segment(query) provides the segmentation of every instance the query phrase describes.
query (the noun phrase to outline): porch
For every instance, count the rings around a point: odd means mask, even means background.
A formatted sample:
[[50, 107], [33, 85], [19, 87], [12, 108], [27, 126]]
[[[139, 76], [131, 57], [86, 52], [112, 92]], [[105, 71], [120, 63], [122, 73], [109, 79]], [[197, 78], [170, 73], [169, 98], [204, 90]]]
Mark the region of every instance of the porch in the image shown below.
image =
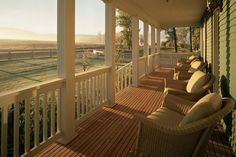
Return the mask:
[[[41, 157], [52, 156], [79, 156], [116, 157], [121, 157], [130, 156], [130, 150], [134, 147], [137, 136], [138, 124], [137, 120], [135, 120], [133, 115], [139, 113], [137, 114], [147, 115], [159, 108], [163, 99], [163, 93], [152, 90], [151, 89], [143, 88], [128, 87], [116, 95], [116, 105], [112, 108], [103, 107], [98, 110], [91, 115], [88, 119], [84, 121], [76, 128], [77, 136], [70, 143], [66, 145], [62, 145], [58, 143], [54, 143], [50, 145], [42, 151], [35, 156]], [[233, 152], [221, 125], [219, 124], [212, 135], [207, 147], [206, 153], [208, 157], [229, 157], [233, 156]]]
[[[103, 0], [105, 4], [106, 29], [105, 40], [105, 67], [84, 73], [74, 74], [74, 60], [75, 0], [58, 0], [58, 78], [47, 82], [0, 94], [1, 128], [1, 156], [72, 156], [128, 156], [131, 149], [135, 143], [138, 124], [133, 115], [137, 113], [146, 115], [159, 108], [163, 98], [163, 78], [173, 79], [173, 71], [169, 69], [161, 69], [164, 67], [173, 68], [180, 57], [186, 58], [194, 53], [160, 54], [160, 28], [165, 28], [181, 26], [194, 26], [198, 24], [206, 7], [206, 1], [195, 0], [191, 2], [184, 0], [185, 7], [181, 4], [167, 1], [159, 2], [152, 1], [148, 2], [141, 0], [135, 2], [131, 0], [126, 2], [119, 0]], [[209, 66], [208, 70], [216, 76], [213, 91], [229, 97], [235, 98], [236, 90], [232, 88], [235, 84], [235, 68], [234, 64], [235, 56], [231, 47], [235, 48], [232, 43], [236, 36], [230, 37], [229, 33], [236, 35], [230, 28], [235, 26], [235, 8], [236, 4], [234, 0], [224, 0], [223, 12], [215, 11], [208, 20], [204, 18], [201, 29], [200, 50], [199, 54]], [[116, 7], [132, 14], [132, 62], [117, 70], [115, 64], [115, 11]], [[229, 145], [222, 125], [217, 128], [209, 141], [207, 150], [208, 156], [232, 156], [236, 149], [235, 130], [235, 110], [231, 115], [231, 137]], [[139, 19], [144, 20], [144, 56], [140, 58], [138, 48], [139, 34]], [[149, 54], [148, 37], [149, 24], [151, 27], [151, 51]], [[178, 18], [168, 12], [170, 8], [175, 8], [174, 13], [179, 13]], [[226, 78], [224, 83], [219, 86], [221, 76]], [[189, 15], [188, 11], [193, 11], [195, 16]], [[221, 24], [225, 21], [234, 21], [231, 23]], [[158, 3], [158, 9], [152, 6]], [[226, 87], [226, 92], [219, 90]], [[169, 15], [164, 17], [158, 17], [161, 15]], [[160, 69], [164, 71], [154, 71]], [[171, 84], [175, 86], [179, 84]]]

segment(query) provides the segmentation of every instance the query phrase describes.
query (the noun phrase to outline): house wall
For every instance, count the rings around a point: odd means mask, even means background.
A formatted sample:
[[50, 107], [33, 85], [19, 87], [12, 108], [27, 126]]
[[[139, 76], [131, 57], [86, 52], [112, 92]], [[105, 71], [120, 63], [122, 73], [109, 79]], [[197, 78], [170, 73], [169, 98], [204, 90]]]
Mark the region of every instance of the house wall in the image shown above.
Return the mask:
[[[205, 18], [203, 25], [203, 46], [204, 44], [203, 51], [203, 55], [204, 61], [208, 62], [208, 66], [215, 62], [217, 63], [219, 62], [219, 70], [220, 88], [220, 92], [223, 97], [230, 97], [236, 100], [236, 0], [223, 0], [223, 10], [219, 14], [218, 28], [217, 29], [219, 32], [218, 46], [219, 50], [219, 61], [216, 61], [213, 59], [218, 59], [218, 57], [213, 57], [215, 53], [213, 51], [213, 47], [217, 48], [216, 41], [212, 40], [218, 40], [213, 38], [214, 32], [217, 28], [213, 28], [214, 19], [213, 16]], [[224, 119], [226, 131], [232, 146], [234, 152], [236, 155], [236, 107], [233, 112]], [[207, 70], [212, 71], [212, 67]]]
[[[229, 96], [233, 98], [235, 101], [236, 97], [236, 0], [223, 0], [223, 11], [220, 13], [219, 18], [219, 40], [220, 66], [220, 70], [221, 94], [224, 96]], [[235, 154], [236, 152], [236, 110], [234, 110], [232, 114], [228, 115], [228, 116], [225, 120], [225, 121], [227, 128], [227, 134], [229, 135], [230, 139], [234, 152]]]
[[[207, 52], [206, 56], [206, 59], [208, 63], [209, 67], [210, 68], [212, 64], [212, 33], [213, 35], [212, 30], [212, 17], [210, 17], [206, 22], [206, 39], [207, 37], [206, 42], [207, 42], [206, 45], [206, 54]], [[209, 69], [210, 71], [212, 70], [210, 69]]]

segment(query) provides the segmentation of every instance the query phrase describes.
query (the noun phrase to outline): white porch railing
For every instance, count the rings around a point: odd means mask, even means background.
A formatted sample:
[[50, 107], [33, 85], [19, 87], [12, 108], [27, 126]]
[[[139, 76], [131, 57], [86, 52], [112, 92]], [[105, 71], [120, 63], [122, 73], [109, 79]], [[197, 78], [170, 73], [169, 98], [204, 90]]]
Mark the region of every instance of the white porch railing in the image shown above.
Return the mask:
[[160, 53], [160, 66], [163, 67], [169, 68], [173, 68], [175, 67], [178, 60], [178, 59], [183, 58], [187, 58], [194, 54], [197, 54], [193, 52], [179, 53], [179, 52], [177, 53]]
[[116, 71], [116, 93], [117, 93], [127, 87], [131, 85], [132, 81], [132, 64], [131, 62], [127, 64]]
[[147, 71], [149, 73], [155, 70], [159, 65], [160, 61], [159, 62], [160, 58], [160, 53], [154, 53], [148, 56]]
[[49, 142], [54, 141], [61, 137], [60, 106], [60, 90], [63, 85], [63, 80], [59, 79], [54, 80], [26, 88], [20, 89], [19, 90], [7, 93], [2, 93], [0, 96], [0, 107], [1, 137], [1, 157], [10, 156], [31, 156], [38, 151], [47, 145]]
[[147, 58], [145, 55], [144, 57], [140, 57], [139, 60], [139, 75], [138, 75], [140, 79], [141, 77], [142, 79], [143, 75], [144, 77], [147, 72]]
[[76, 94], [75, 99], [76, 97], [75, 106], [75, 114], [77, 122], [83, 117], [99, 106], [107, 102], [107, 74], [110, 68], [109, 67], [106, 67], [102, 68], [87, 72], [76, 74], [75, 78], [76, 80], [76, 84], [75, 88]]

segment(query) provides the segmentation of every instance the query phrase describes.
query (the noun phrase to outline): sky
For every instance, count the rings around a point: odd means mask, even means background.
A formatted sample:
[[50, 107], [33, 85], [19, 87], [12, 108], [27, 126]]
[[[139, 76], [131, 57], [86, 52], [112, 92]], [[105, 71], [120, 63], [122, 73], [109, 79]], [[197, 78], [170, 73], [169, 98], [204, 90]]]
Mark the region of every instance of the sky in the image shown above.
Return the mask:
[[[9, 28], [14, 29], [18, 29], [23, 31], [27, 31], [40, 34], [56, 34], [57, 30], [57, 0], [0, 0], [0, 28], [4, 29]], [[104, 3], [100, 0], [76, 0], [76, 34], [98, 34], [99, 32], [104, 33], [105, 29], [104, 30], [105, 20], [105, 7]]]
[[[57, 28], [57, 0], [0, 0], [0, 39], [40, 40], [56, 40]], [[75, 8], [75, 30], [76, 34], [91, 35], [96, 35], [100, 33], [105, 34], [105, 4], [100, 0], [75, 0], [76, 3]], [[139, 28], [142, 30], [143, 28], [143, 22], [140, 21]], [[116, 28], [116, 31], [120, 31], [122, 28]], [[139, 32], [143, 34], [143, 31]]]

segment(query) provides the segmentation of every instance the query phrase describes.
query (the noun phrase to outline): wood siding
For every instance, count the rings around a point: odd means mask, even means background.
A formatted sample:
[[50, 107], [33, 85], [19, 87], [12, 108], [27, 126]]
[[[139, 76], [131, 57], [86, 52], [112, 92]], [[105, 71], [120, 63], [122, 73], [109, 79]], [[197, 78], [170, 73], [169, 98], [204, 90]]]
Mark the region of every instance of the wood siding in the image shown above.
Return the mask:
[[207, 53], [206, 55], [208, 64], [211, 64], [212, 62], [212, 33], [213, 35], [212, 30], [212, 17], [211, 17], [207, 20], [206, 25], [206, 39], [207, 37], [206, 44], [207, 44], [206, 47], [206, 53]]
[[[224, 0], [223, 3], [223, 10], [220, 14], [219, 23], [219, 40], [220, 62], [220, 74], [222, 86], [222, 95], [228, 96], [232, 96], [235, 100], [236, 98], [236, 45], [236, 0]], [[229, 130], [229, 134], [234, 135], [230, 138], [231, 140], [231, 144], [233, 147], [234, 153], [236, 153], [236, 112], [234, 109], [234, 111], [229, 117], [230, 121], [227, 125]], [[228, 86], [230, 88], [225, 88]]]

